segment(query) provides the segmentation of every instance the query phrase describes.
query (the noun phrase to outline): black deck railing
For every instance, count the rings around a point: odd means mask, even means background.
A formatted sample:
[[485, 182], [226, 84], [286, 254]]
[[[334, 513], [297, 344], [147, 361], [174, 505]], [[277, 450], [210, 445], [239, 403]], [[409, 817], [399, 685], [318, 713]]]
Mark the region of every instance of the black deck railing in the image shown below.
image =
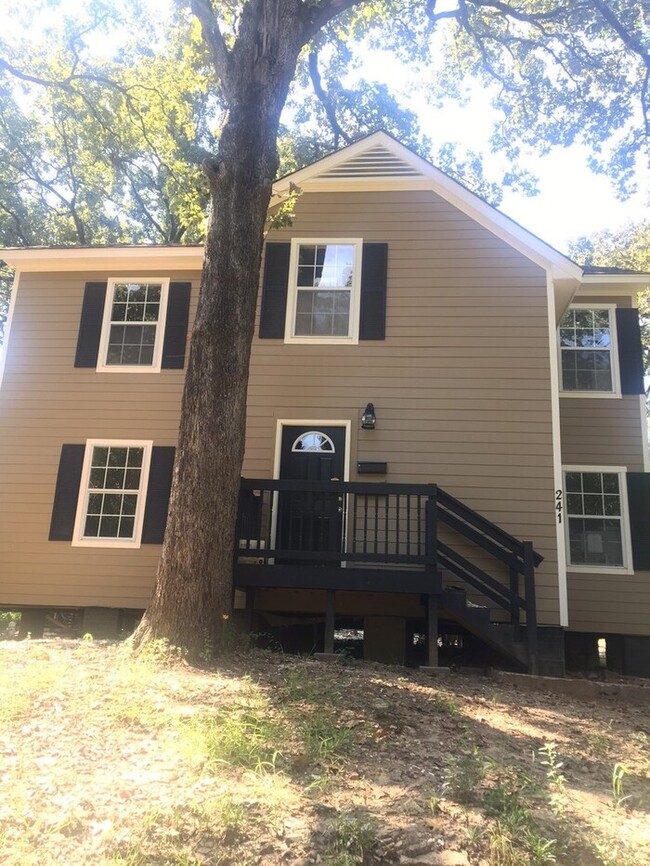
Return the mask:
[[[442, 591], [441, 572], [446, 571], [489, 600], [491, 606], [506, 610], [515, 629], [520, 629], [522, 612], [526, 613], [526, 635], [530, 658], [536, 658], [535, 568], [542, 560], [529, 541], [521, 541], [434, 484], [406, 484], [328, 481], [297, 481], [242, 478], [235, 555], [235, 578], [253, 558], [260, 564], [294, 572], [299, 565], [303, 576], [313, 569], [331, 574], [333, 568], [358, 577], [360, 569], [384, 569], [424, 577], [420, 590], [436, 595]], [[480, 550], [479, 564], [464, 554]], [[496, 577], [487, 563], [498, 562]], [[446, 527], [444, 541], [438, 538], [440, 527]], [[303, 586], [311, 585], [305, 576]]]

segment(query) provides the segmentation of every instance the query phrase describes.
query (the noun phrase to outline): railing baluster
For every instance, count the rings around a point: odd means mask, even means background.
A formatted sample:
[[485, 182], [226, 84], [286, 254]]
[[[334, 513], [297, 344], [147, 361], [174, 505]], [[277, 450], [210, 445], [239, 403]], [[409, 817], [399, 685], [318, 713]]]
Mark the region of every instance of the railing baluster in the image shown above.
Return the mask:
[[375, 500], [374, 517], [374, 552], [379, 553], [378, 539], [379, 527], [379, 499], [378, 495], [375, 495], [374, 500]]
[[388, 556], [389, 548], [390, 517], [391, 503], [391, 497], [388, 493], [384, 498], [385, 515], [384, 546], [384, 554]]
[[411, 497], [409, 493], [406, 497], [406, 554], [410, 556], [411, 544]]
[[399, 553], [399, 519], [400, 497], [398, 492], [395, 495], [395, 553]]
[[357, 549], [357, 512], [358, 498], [357, 494], [350, 494], [350, 503], [353, 510], [352, 513], [352, 526], [351, 530], [352, 534], [352, 553], [356, 553]]
[[363, 553], [368, 553], [368, 495], [367, 492], [364, 496], [364, 504], [363, 539]]

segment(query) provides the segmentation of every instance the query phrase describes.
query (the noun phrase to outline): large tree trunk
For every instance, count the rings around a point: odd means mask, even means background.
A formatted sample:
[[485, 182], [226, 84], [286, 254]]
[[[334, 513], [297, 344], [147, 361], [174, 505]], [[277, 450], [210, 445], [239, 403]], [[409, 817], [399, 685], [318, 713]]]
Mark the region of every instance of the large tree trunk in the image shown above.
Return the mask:
[[[218, 648], [221, 630], [232, 606], [232, 570], [235, 520], [244, 449], [247, 387], [265, 220], [278, 164], [276, 142], [279, 120], [301, 46], [295, 17], [297, 6], [293, 0], [254, 0], [246, 7], [236, 47], [231, 52], [232, 63], [229, 84], [229, 114], [216, 158], [205, 166], [211, 185], [211, 214], [198, 308], [193, 331], [182, 405], [181, 420], [168, 523], [153, 598], [133, 641], [137, 647], [154, 638], [164, 638], [196, 655]], [[269, 23], [268, 5], [273, 6], [275, 18]]]

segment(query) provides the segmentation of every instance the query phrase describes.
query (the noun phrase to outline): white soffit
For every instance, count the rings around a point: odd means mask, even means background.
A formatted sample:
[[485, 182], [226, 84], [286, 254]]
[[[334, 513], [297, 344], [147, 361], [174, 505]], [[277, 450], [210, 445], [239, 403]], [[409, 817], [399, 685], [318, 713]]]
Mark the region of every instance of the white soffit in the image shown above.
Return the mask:
[[126, 246], [52, 248], [43, 247], [33, 248], [0, 248], [0, 260], [5, 261], [10, 267], [20, 269], [22, 273], [33, 272], [60, 272], [93, 271], [114, 273], [125, 272], [132, 274], [138, 272], [147, 273], [177, 271], [185, 269], [198, 271], [202, 268], [204, 248], [198, 245], [188, 246], [134, 245]]

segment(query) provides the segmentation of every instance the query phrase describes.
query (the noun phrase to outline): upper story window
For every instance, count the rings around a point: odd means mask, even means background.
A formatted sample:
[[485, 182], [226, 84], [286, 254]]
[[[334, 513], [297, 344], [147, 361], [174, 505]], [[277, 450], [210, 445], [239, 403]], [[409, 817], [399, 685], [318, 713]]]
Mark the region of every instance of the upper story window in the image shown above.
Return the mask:
[[362, 240], [356, 239], [350, 240], [339, 239], [335, 240], [296, 240], [292, 241], [286, 331], [286, 342], [357, 343], [359, 336], [359, 314]]
[[559, 331], [559, 341], [561, 377], [561, 390], [573, 394], [593, 395], [618, 394], [618, 380], [614, 307], [610, 306], [594, 307], [582, 305], [571, 306], [560, 322]]
[[79, 545], [128, 547], [139, 546], [144, 512], [144, 492], [147, 486], [151, 452], [151, 442], [88, 441], [82, 473], [76, 525], [73, 543]]
[[161, 368], [162, 349], [169, 283], [169, 279], [113, 279], [108, 282], [97, 369], [105, 371], [121, 371], [158, 372]]

